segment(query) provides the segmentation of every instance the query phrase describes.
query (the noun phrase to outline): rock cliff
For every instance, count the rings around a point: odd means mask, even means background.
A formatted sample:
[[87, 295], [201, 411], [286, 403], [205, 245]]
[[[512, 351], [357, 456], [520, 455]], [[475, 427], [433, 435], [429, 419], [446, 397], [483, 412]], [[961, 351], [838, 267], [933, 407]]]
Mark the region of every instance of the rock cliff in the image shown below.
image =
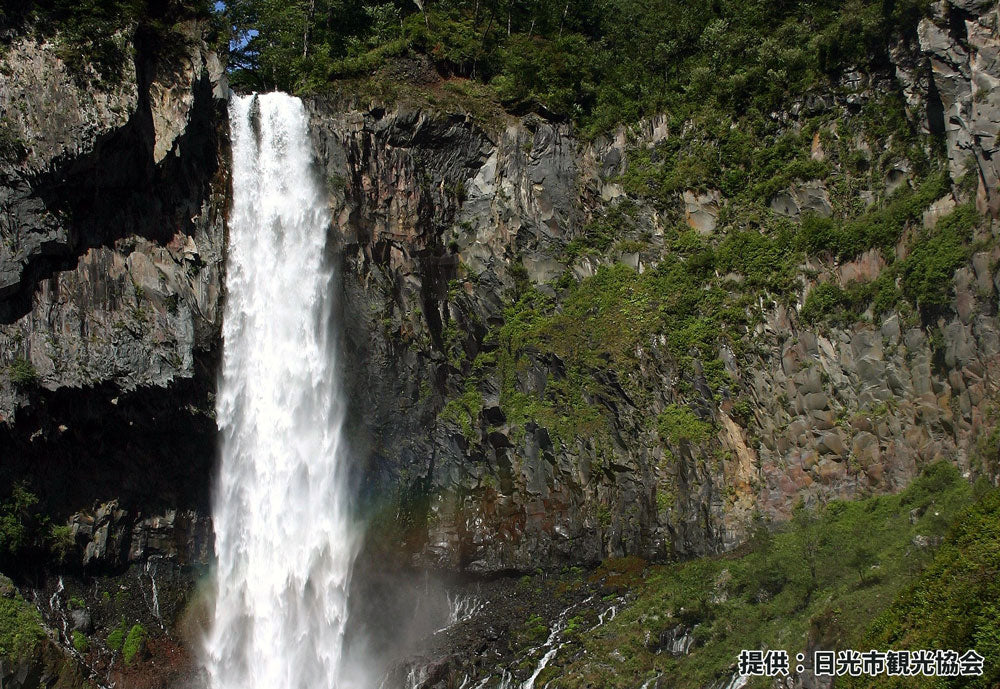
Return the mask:
[[[601, 266], [623, 265], [642, 274], [660, 264], [678, 220], [717, 242], [717, 218], [729, 202], [716, 191], [685, 190], [668, 208], [624, 195], [622, 180], [632, 157], [676, 135], [663, 117], [591, 142], [577, 141], [568, 125], [539, 120], [437, 114], [425, 105], [312, 102], [314, 128], [343, 254], [345, 300], [360, 454], [369, 458], [361, 472], [375, 495], [395, 494], [427, 527], [410, 541], [418, 562], [484, 573], [552, 566], [631, 553], [657, 558], [720, 552], [740, 543], [755, 516], [782, 521], [798, 505], [901, 489], [933, 459], [948, 458], [969, 474], [995, 474], [996, 467], [983, 465], [977, 443], [993, 429], [998, 346], [996, 249], [992, 242], [997, 182], [994, 155], [997, 112], [996, 6], [938, 3], [935, 17], [922, 20], [917, 43], [901, 41], [885, 74], [849, 74], [835, 94], [808, 94], [788, 112], [773, 115], [784, 132], [800, 132], [817, 113], [826, 119], [809, 152], [814, 160], [825, 160], [821, 138], [829, 137], [872, 160], [882, 155], [863, 140], [839, 135], [885, 90], [905, 94], [908, 117], [929, 137], [943, 133], [948, 168], [955, 181], [970, 171], [963, 187], [950, 187], [906, 232], [913, 238], [956, 205], [972, 199], [987, 217], [978, 224], [978, 248], [954, 275], [946, 306], [931, 315], [869, 309], [845, 323], [810, 323], [798, 312], [817, 284], [873, 284], [888, 267], [877, 249], [848, 260], [812, 255], [799, 268], [791, 301], [770, 292], [743, 306], [757, 318], [733, 338], [747, 346], [697, 352], [693, 367], [684, 370], [662, 335], [639, 337], [623, 371], [605, 357], [578, 370], [550, 332], [541, 343], [504, 338], [519, 296], [529, 288], [554, 301], [556, 313], [572, 310], [565, 285], [594, 277]], [[803, 179], [771, 197], [771, 211], [795, 217], [833, 212], [826, 181]], [[898, 155], [854, 194], [873, 200], [915, 183], [908, 159]], [[626, 203], [633, 203], [605, 250], [572, 256], [594, 222]], [[663, 438], [655, 417], [679, 407], [693, 410], [699, 431]], [[719, 359], [730, 381], [713, 391], [704, 368]], [[597, 418], [564, 434], [565, 417], [582, 411]], [[890, 253], [904, 260], [910, 248], [902, 238]], [[573, 378], [581, 374], [597, 384], [580, 386]], [[618, 328], [639, 328], [625, 319]]]
[[[121, 664], [121, 650], [84, 641], [95, 628], [113, 630], [125, 613], [152, 629], [173, 624], [212, 553], [208, 503], [216, 433], [212, 400], [220, 325], [228, 156], [225, 105], [228, 89], [219, 59], [205, 42], [206, 25], [193, 19], [172, 27], [170, 55], [151, 46], [133, 26], [118, 38], [134, 47], [120, 77], [106, 78], [92, 66], [74, 70], [63, 60], [58, 37], [22, 36], [3, 46], [0, 91], [3, 148], [0, 164], [0, 436], [4, 494], [13, 489], [31, 497], [15, 516], [38, 513], [60, 538], [60, 558], [29, 550], [4, 564], [52, 631], [50, 639], [68, 650], [83, 671], [73, 670], [47, 640], [44, 651], [0, 663], [0, 682], [7, 686], [77, 686], [89, 677], [104, 682], [133, 670]], [[161, 662], [177, 651], [150, 643]], [[39, 541], [50, 538], [39, 525]]]

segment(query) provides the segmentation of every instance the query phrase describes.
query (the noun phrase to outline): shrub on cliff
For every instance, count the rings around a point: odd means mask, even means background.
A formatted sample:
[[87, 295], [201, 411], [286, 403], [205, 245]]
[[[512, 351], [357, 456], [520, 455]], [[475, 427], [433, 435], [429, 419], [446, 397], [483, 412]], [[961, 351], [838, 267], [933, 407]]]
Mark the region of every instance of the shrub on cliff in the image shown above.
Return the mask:
[[17, 388], [23, 390], [35, 386], [38, 382], [40, 378], [36, 369], [30, 361], [22, 357], [16, 357], [8, 368], [8, 375], [12, 384]]
[[698, 443], [708, 439], [711, 435], [712, 427], [710, 423], [701, 420], [688, 408], [675, 404], [671, 404], [660, 413], [657, 420], [657, 429], [661, 439], [676, 443], [683, 441]]
[[0, 500], [0, 570], [13, 575], [36, 572], [40, 563], [52, 561], [62, 563], [66, 561], [76, 544], [68, 526], [53, 525], [50, 517], [42, 510], [39, 499], [26, 483], [18, 483], [11, 488], [9, 494]]
[[952, 213], [938, 221], [933, 230], [922, 233], [913, 245], [909, 256], [904, 263], [902, 281], [904, 294], [917, 305], [927, 309], [947, 305], [954, 271], [968, 260], [970, 253], [969, 243], [972, 229], [979, 220], [975, 207], [970, 203], [955, 209]]
[[13, 486], [8, 497], [0, 503], [0, 561], [17, 556], [32, 545], [43, 520], [36, 510], [38, 499], [23, 483]]

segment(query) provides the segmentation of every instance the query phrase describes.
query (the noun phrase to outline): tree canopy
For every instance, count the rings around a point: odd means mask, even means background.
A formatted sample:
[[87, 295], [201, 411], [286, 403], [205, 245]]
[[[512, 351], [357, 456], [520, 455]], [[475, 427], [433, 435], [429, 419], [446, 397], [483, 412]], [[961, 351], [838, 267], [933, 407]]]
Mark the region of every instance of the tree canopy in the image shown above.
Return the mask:
[[468, 77], [491, 85], [504, 105], [514, 110], [537, 110], [552, 116], [570, 118], [594, 132], [662, 109], [687, 110], [708, 106], [735, 113], [753, 109], [765, 114], [785, 101], [788, 96], [831, 81], [850, 68], [866, 69], [887, 65], [890, 42], [913, 30], [927, 7], [927, 0], [814, 0], [807, 2], [756, 0], [233, 0], [221, 11], [231, 29], [233, 82], [240, 89], [320, 90], [337, 78], [369, 76], [389, 60], [412, 53], [427, 55], [442, 74]]

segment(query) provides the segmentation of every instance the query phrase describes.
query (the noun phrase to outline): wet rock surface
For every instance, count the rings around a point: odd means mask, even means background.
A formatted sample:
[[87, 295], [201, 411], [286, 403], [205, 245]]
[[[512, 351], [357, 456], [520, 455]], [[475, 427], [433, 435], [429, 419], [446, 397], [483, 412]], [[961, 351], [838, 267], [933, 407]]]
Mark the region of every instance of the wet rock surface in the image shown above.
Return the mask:
[[382, 679], [384, 686], [429, 689], [464, 686], [519, 686], [540, 673], [557, 653], [571, 641], [611, 620], [627, 597], [606, 588], [597, 580], [586, 581], [583, 570], [559, 574], [503, 578], [468, 583], [450, 589], [446, 604], [452, 610], [465, 601], [477, 601], [466, 615], [445, 619], [433, 634], [417, 641], [419, 651], [390, 665]]

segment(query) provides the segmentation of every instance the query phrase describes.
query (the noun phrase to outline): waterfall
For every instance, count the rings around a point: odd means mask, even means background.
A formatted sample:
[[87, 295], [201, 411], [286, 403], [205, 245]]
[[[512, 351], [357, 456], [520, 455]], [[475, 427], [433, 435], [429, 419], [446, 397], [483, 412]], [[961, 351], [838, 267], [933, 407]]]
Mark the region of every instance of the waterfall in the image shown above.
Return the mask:
[[230, 106], [233, 194], [230, 216], [223, 337], [223, 368], [216, 409], [222, 437], [220, 470], [215, 491], [213, 513], [217, 562], [217, 592], [213, 624], [205, 642], [205, 664], [211, 689], [333, 689], [338, 687], [347, 607], [347, 590], [356, 547], [345, 490], [346, 448], [342, 436], [343, 410], [332, 331], [334, 285], [326, 251], [326, 236], [331, 222], [321, 186], [312, 171], [312, 153], [303, 103], [290, 95], [271, 94], [232, 98]]

